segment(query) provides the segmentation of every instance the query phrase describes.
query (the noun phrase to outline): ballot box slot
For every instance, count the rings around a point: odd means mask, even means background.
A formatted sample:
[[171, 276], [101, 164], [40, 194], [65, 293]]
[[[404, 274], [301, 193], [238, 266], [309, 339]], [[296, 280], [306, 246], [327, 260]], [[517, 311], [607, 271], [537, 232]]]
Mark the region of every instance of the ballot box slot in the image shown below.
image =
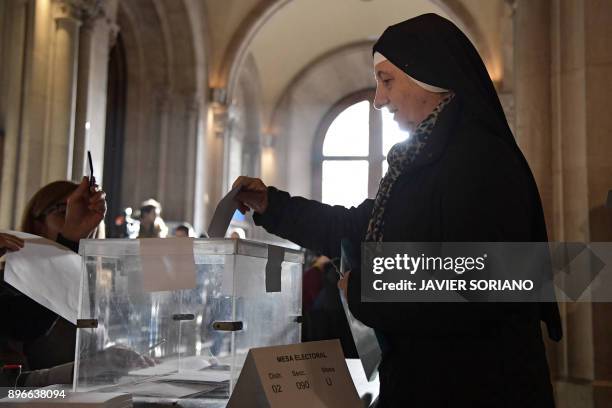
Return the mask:
[[191, 321], [195, 319], [195, 315], [193, 314], [188, 313], [185, 313], [181, 314], [173, 314], [172, 316], [172, 320], [177, 321]]

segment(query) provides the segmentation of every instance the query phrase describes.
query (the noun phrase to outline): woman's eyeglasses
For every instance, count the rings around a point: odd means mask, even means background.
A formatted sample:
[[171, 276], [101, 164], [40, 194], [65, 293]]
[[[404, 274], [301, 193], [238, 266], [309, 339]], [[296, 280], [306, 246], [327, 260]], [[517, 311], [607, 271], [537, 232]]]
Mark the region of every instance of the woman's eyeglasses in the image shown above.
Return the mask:
[[67, 203], [63, 202], [64, 203], [58, 203], [48, 208], [44, 211], [42, 213], [39, 218], [43, 218], [51, 214], [59, 213], [60, 214], [64, 214], [66, 213]]

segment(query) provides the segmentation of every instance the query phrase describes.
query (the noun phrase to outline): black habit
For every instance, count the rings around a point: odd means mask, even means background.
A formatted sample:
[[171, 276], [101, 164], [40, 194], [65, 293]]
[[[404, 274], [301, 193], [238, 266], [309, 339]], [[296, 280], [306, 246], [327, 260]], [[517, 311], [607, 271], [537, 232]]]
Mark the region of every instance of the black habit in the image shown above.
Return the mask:
[[[545, 222], [538, 192], [532, 174], [510, 131], [493, 85], [479, 56], [467, 38], [450, 21], [429, 13], [388, 28], [373, 48], [395, 65], [420, 81], [454, 91], [456, 96], [441, 113], [424, 150], [394, 184], [384, 212], [384, 242], [481, 242], [502, 241], [547, 242]], [[541, 320], [547, 323], [549, 335], [557, 341], [561, 336], [557, 303], [535, 304], [479, 303], [463, 304], [441, 303], [360, 303], [360, 270], [353, 269], [349, 282], [348, 297], [352, 313], [365, 324], [377, 330], [386, 343], [379, 371], [381, 383], [380, 407], [554, 407], [553, 395], [540, 325]], [[268, 209], [262, 214], [255, 214], [255, 222], [270, 232], [308, 248], [318, 250], [331, 258], [339, 256], [341, 239], [348, 238], [358, 247], [364, 239], [374, 200], [367, 200], [357, 207], [329, 206], [268, 187]]]

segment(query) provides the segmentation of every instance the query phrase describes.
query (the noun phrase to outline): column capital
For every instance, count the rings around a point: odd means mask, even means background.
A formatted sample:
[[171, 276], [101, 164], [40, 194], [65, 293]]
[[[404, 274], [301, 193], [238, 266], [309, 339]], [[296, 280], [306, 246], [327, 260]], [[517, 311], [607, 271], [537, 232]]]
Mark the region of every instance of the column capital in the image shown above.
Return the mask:
[[216, 137], [221, 138], [223, 137], [225, 132], [229, 126], [229, 107], [227, 103], [227, 88], [213, 88], [215, 87], [209, 89], [209, 93], [208, 97], [209, 101], [209, 108], [212, 113], [212, 130]]
[[212, 102], [210, 107], [212, 114], [212, 129], [215, 136], [219, 138], [223, 137], [224, 134], [228, 127], [229, 123], [229, 110], [227, 105], [216, 102]]
[[506, 4], [507, 4], [510, 11], [509, 13], [510, 17], [514, 17], [517, 7], [517, 0], [505, 0]]
[[82, 11], [78, 6], [75, 1], [69, 0], [52, 0], [53, 10], [53, 17], [56, 22], [65, 22], [69, 21], [75, 23], [80, 26], [83, 20], [83, 15]]
[[71, 2], [75, 4], [76, 7], [80, 9], [84, 19], [96, 19], [104, 17], [106, 16], [104, 5], [104, 0], [71, 0]]
[[85, 22], [89, 22], [106, 17], [105, 8], [104, 6], [105, 0], [52, 0], [52, 4], [54, 5], [54, 16], [55, 20], [66, 19], [76, 20], [82, 23]]
[[120, 31], [120, 26], [113, 21], [107, 17], [106, 21], [108, 25], [109, 29], [109, 49], [113, 47], [116, 43], [118, 35]]

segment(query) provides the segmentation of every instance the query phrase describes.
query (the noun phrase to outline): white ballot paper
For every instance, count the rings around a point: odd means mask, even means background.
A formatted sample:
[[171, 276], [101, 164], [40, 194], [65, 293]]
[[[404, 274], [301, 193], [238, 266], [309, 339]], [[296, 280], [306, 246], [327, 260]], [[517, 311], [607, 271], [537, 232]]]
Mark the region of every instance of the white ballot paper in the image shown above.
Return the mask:
[[219, 370], [197, 371], [191, 371], [183, 371], [165, 376], [161, 378], [161, 381], [170, 382], [182, 382], [205, 383], [220, 383], [230, 381], [230, 374], [229, 370]]
[[240, 190], [240, 186], [237, 186], [230, 191], [218, 204], [216, 208], [211, 222], [208, 229], [208, 234], [210, 238], [223, 238], [230, 224], [232, 217], [239, 205], [238, 201], [236, 200], [236, 196]]
[[179, 358], [169, 358], [162, 362], [150, 367], [130, 371], [129, 375], [150, 377], [151, 376], [158, 376], [167, 375], [177, 371], [180, 366], [181, 370], [198, 372], [211, 366], [211, 364], [206, 357], [200, 356], [190, 356], [188, 357], [182, 357], [179, 362]]
[[382, 354], [377, 338], [373, 329], [365, 325], [353, 316], [350, 310], [346, 299], [343, 292], [339, 289], [339, 295], [356, 348], [359, 358], [357, 361], [361, 361], [365, 375], [370, 382], [377, 374], [377, 368], [380, 363]]
[[193, 248], [193, 238], [145, 238], [139, 240], [140, 246], [140, 257], [143, 279], [143, 284], [144, 290], [148, 292], [177, 290], [184, 289], [192, 289], [196, 287], [196, 272]]
[[76, 325], [78, 311], [79, 289], [81, 281], [81, 257], [69, 249], [64, 247], [57, 243], [35, 235], [12, 231], [1, 231], [16, 236], [25, 240], [24, 248], [16, 252], [11, 252], [6, 255], [6, 262], [4, 274], [4, 280], [25, 295]]

